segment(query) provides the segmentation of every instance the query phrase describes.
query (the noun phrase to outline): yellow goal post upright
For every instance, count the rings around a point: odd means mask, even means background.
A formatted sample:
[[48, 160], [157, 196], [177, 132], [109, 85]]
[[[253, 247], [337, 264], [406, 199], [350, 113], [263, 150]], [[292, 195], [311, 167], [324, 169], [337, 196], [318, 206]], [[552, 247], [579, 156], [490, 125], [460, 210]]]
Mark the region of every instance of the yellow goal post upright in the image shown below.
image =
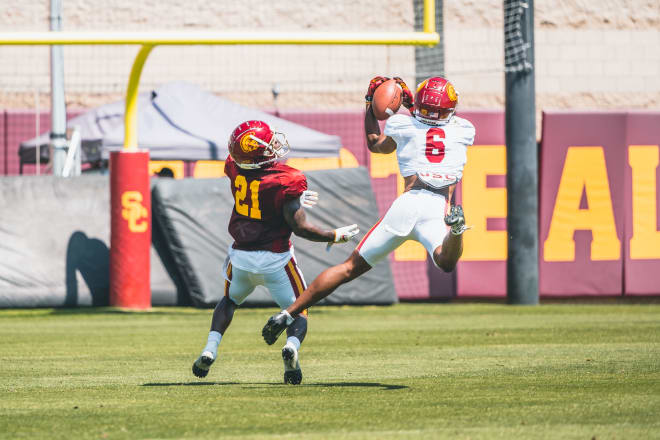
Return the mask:
[[148, 165], [148, 151], [140, 151], [138, 147], [137, 106], [140, 77], [147, 58], [155, 46], [178, 45], [323, 45], [435, 46], [440, 42], [440, 36], [436, 29], [436, 0], [423, 0], [422, 32], [278, 32], [274, 31], [256, 32], [215, 32], [211, 31], [189, 32], [108, 32], [86, 31], [30, 32], [0, 32], [0, 45], [18, 46], [69, 45], [140, 45], [140, 49], [133, 63], [126, 91], [124, 122], [124, 139], [123, 150], [111, 154], [110, 164], [111, 194], [110, 300], [110, 305], [124, 308], [147, 309], [151, 306], [150, 277], [151, 207]]

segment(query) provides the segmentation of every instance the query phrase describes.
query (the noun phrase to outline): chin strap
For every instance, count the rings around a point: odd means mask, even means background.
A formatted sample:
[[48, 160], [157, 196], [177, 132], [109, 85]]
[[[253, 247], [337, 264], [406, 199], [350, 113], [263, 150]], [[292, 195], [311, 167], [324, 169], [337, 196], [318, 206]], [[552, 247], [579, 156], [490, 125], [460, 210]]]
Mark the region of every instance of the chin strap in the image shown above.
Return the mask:
[[413, 117], [423, 123], [429, 125], [436, 126], [440, 126], [445, 125], [450, 122], [453, 117], [455, 113], [455, 111], [450, 114], [447, 118], [443, 119], [436, 120], [425, 118], [419, 114], [417, 110], [415, 110], [414, 114], [413, 112]]

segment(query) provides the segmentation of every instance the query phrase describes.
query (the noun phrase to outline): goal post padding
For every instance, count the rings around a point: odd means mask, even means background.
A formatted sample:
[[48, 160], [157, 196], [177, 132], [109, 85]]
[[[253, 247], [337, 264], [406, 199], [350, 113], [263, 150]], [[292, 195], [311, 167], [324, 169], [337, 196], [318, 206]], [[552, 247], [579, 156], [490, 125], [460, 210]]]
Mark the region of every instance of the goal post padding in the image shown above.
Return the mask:
[[[0, 308], [21, 307], [54, 307], [109, 306], [110, 217], [108, 213], [110, 202], [109, 176], [85, 176], [67, 179], [49, 176], [0, 177], [0, 202], [1, 210], [0, 244]], [[177, 289], [153, 246], [150, 251], [150, 285], [152, 305], [175, 305], [185, 303], [185, 299], [178, 296]], [[154, 229], [154, 242], [159, 237]]]
[[110, 270], [110, 289], [109, 302], [111, 306], [140, 309], [145, 309], [151, 307], [150, 276], [150, 251], [152, 236], [151, 195], [148, 165], [150, 152], [137, 150], [125, 150], [110, 153], [111, 227]]
[[[234, 205], [228, 178], [214, 179], [186, 179], [182, 180], [160, 179], [155, 183], [152, 196], [154, 222], [158, 222], [162, 228], [166, 243], [176, 264], [187, 293], [195, 305], [202, 307], [214, 305], [224, 294], [223, 264], [229, 247], [233, 241], [226, 228]], [[320, 193], [320, 200], [316, 207], [306, 210], [308, 220], [327, 229], [357, 223], [362, 231], [357, 237], [362, 237], [378, 219], [378, 209], [367, 170], [363, 168], [311, 171], [306, 173], [309, 188]], [[397, 302], [389, 260], [385, 260], [361, 277], [341, 287], [325, 300], [323, 304], [389, 304]], [[296, 260], [308, 284], [326, 268], [344, 261], [354, 249], [357, 242], [334, 245], [329, 252], [325, 252], [326, 244], [308, 241], [293, 237]], [[266, 289], [259, 287], [245, 301], [249, 304], [274, 304]]]

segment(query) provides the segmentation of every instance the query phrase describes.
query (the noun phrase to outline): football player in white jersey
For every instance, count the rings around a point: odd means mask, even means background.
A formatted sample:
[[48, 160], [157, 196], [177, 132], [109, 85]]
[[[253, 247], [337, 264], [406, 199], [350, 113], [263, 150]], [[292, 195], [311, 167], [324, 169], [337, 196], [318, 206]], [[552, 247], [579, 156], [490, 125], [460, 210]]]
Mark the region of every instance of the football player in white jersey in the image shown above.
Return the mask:
[[448, 273], [454, 269], [462, 253], [462, 234], [466, 229], [462, 206], [451, 206], [450, 202], [456, 185], [462, 178], [467, 148], [474, 142], [475, 128], [469, 121], [454, 115], [458, 99], [458, 95], [452, 84], [443, 77], [431, 77], [420, 84], [414, 97], [402, 79], [395, 77], [403, 92], [403, 103], [412, 115], [396, 114], [388, 118], [383, 134], [370, 106], [375, 89], [389, 78], [377, 77], [371, 81], [366, 97], [367, 107], [364, 125], [368, 148], [373, 153], [389, 154], [396, 151], [400, 171], [405, 183], [404, 193], [395, 200], [385, 215], [367, 233], [347, 261], [322, 272], [291, 306], [270, 318], [261, 333], [268, 344], [272, 344], [299, 313], [329, 295], [339, 286], [363, 274], [407, 240], [414, 240], [424, 245], [436, 266]]

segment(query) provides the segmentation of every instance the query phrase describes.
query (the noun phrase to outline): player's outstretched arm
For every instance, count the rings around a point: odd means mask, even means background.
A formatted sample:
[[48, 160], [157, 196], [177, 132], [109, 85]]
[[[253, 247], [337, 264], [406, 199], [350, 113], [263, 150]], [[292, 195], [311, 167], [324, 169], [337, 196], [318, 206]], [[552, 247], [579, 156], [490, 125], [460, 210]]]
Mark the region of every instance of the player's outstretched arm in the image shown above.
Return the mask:
[[377, 153], [389, 154], [396, 150], [397, 144], [392, 138], [381, 133], [380, 127], [378, 121], [374, 115], [370, 105], [369, 105], [365, 113], [364, 126], [368, 149], [372, 152]]
[[307, 221], [305, 212], [301, 204], [300, 199], [294, 199], [285, 203], [283, 209], [283, 213], [285, 220], [295, 234], [300, 237], [311, 241], [335, 243], [343, 242], [347, 241], [359, 232], [357, 225], [352, 225], [339, 228], [332, 230], [324, 230], [312, 224]]

